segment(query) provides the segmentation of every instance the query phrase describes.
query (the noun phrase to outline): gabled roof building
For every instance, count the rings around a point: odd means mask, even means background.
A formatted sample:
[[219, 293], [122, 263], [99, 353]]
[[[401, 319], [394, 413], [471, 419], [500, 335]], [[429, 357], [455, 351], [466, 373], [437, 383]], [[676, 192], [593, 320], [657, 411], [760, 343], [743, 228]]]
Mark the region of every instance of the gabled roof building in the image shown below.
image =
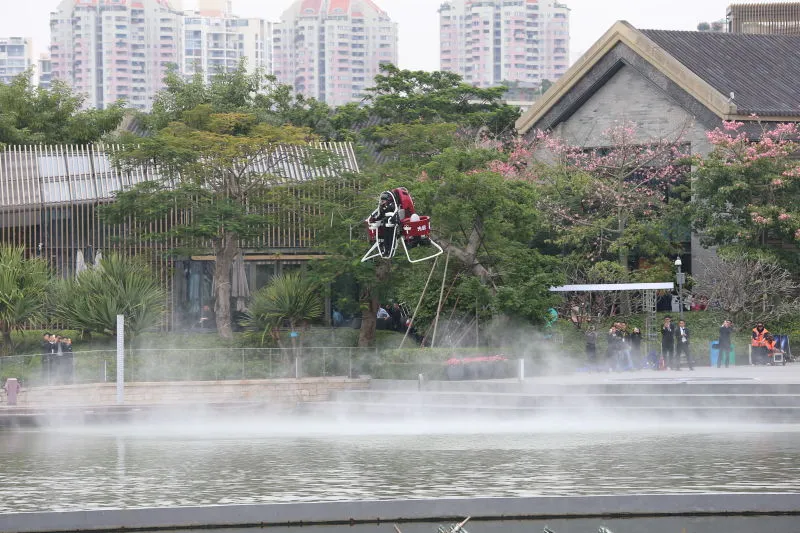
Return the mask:
[[[750, 123], [753, 132], [760, 130], [752, 115], [757, 115], [762, 123], [800, 122], [800, 36], [645, 30], [639, 30], [626, 22], [617, 22], [517, 121], [517, 129], [522, 135], [531, 136], [537, 130], [546, 130], [573, 143], [595, 148], [602, 143], [601, 133], [620, 121], [636, 123], [642, 142], [680, 134], [693, 154], [706, 154], [712, 149], [705, 134], [730, 119]], [[691, 247], [692, 262], [710, 251], [701, 249], [694, 237]]]

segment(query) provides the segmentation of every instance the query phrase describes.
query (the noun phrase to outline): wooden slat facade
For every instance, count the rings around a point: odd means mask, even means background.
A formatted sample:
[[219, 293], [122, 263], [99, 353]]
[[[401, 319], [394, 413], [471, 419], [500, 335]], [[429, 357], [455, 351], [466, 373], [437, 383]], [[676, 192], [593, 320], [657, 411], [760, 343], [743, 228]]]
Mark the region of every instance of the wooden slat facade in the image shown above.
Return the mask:
[[[47, 258], [57, 276], [66, 277], [75, 275], [77, 251], [83, 253], [88, 264], [92, 263], [97, 254], [118, 251], [126, 255], [144, 256], [151, 260], [169, 296], [166, 328], [171, 328], [176, 319], [175, 294], [186, 291], [175, 286], [175, 262], [162, 253], [178, 243], [172, 242], [137, 242], [123, 238], [137, 222], [133, 219], [122, 225], [108, 225], [98, 217], [98, 206], [112, 201], [115, 192], [154, 178], [158, 169], [139, 169], [122, 173], [112, 165], [107, 155], [120, 147], [103, 145], [91, 146], [58, 145], [54, 146], [10, 146], [0, 153], [0, 242], [24, 247], [28, 255]], [[358, 172], [358, 166], [352, 145], [348, 143], [320, 143], [311, 148], [329, 151], [336, 155], [336, 164], [326, 168], [311, 168], [298, 163], [303, 147], [285, 147], [292, 154], [271, 171], [280, 182], [286, 183], [345, 172]], [[241, 243], [249, 252], [265, 254], [307, 252], [312, 245], [313, 232], [292, 218], [275, 227], [271, 228], [256, 242]], [[148, 229], [154, 232], [163, 231], [192, 213], [174, 212]], [[264, 169], [253, 168], [254, 173]]]
[[760, 3], [734, 4], [728, 7], [727, 15], [728, 32], [735, 33], [760, 34], [795, 35], [800, 35], [800, 2], [782, 2], [780, 3]]

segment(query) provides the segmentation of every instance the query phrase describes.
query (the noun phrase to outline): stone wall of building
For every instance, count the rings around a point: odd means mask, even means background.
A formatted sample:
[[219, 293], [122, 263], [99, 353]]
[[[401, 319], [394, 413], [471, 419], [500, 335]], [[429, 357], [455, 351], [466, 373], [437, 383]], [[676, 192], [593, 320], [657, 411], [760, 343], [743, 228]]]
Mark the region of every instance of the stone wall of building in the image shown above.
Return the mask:
[[[603, 132], [622, 121], [636, 124], [640, 143], [656, 139], [680, 139], [690, 144], [692, 154], [705, 155], [712, 149], [706, 137], [707, 129], [659, 87], [630, 66], [624, 66], [582, 105], [574, 114], [554, 128], [554, 134], [573, 143], [588, 147], [604, 146]], [[697, 236], [693, 234], [691, 247], [692, 257], [692, 271], [695, 275], [702, 270], [702, 266], [714, 260], [716, 256], [715, 250], [701, 247]]]
[[574, 143], [590, 147], [603, 145], [602, 133], [619, 122], [631, 122], [637, 125], [641, 142], [663, 138], [673, 140], [679, 138], [691, 143], [692, 153], [707, 154], [711, 147], [706, 138], [706, 128], [701, 125], [675, 101], [671, 100], [665, 92], [630, 66], [624, 66], [582, 105], [574, 114], [554, 128], [555, 134]]
[[[369, 378], [350, 379], [345, 377], [226, 381], [150, 382], [125, 383], [124, 399], [125, 405], [204, 405], [226, 403], [255, 403], [282, 408], [292, 408], [299, 403], [328, 401], [334, 392], [344, 390], [365, 390], [369, 388]], [[117, 404], [116, 383], [98, 383], [93, 384], [69, 385], [23, 388], [17, 403], [18, 407], [53, 408], [76, 406], [107, 406]], [[6, 398], [3, 392], [0, 405], [6, 405]]]

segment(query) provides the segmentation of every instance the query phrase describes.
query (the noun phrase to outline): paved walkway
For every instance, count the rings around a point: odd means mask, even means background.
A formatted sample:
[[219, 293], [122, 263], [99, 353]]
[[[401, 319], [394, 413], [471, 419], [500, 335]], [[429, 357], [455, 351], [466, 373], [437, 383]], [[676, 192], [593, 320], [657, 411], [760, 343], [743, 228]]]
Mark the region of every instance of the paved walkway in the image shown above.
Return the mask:
[[627, 372], [593, 373], [584, 372], [571, 374], [542, 376], [526, 378], [526, 382], [577, 384], [624, 383], [663, 383], [667, 382], [730, 383], [740, 383], [744, 382], [774, 384], [800, 384], [800, 363], [790, 363], [785, 366], [755, 366], [745, 365], [727, 368], [697, 367], [692, 372], [686, 367], [678, 371], [668, 370], [661, 371], [643, 370]]

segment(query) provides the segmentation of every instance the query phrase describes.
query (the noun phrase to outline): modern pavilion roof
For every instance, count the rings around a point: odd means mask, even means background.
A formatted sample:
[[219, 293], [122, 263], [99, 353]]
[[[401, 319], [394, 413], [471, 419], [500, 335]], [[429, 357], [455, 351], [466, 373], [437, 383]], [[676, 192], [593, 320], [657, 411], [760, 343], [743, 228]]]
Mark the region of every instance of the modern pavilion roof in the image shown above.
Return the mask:
[[532, 128], [546, 129], [555, 125], [559, 119], [549, 112], [554, 109], [579, 106], [608, 79], [597, 73], [597, 69], [613, 69], [621, 60], [606, 61], [620, 46], [629, 52], [618, 57], [637, 56], [681, 90], [704, 106], [721, 120], [750, 120], [753, 113], [768, 121], [800, 121], [800, 36], [768, 35], [652, 30], [638, 30], [625, 21], [618, 21], [517, 121], [517, 129], [523, 134]]
[[[116, 191], [154, 178], [153, 173], [141, 170], [130, 172], [121, 172], [112, 165], [108, 154], [115, 149], [109, 146], [84, 146], [58, 145], [54, 146], [9, 146], [0, 152], [0, 210], [14, 209], [23, 206], [105, 201], [111, 200]], [[279, 154], [270, 168], [252, 168], [253, 172], [272, 175], [274, 182], [284, 182], [300, 181], [343, 173], [359, 171], [352, 143], [320, 143], [309, 148], [329, 151], [335, 155], [335, 162], [325, 167], [308, 166], [302, 162], [310, 150], [303, 147], [289, 146], [282, 148], [289, 156], [283, 157]]]

